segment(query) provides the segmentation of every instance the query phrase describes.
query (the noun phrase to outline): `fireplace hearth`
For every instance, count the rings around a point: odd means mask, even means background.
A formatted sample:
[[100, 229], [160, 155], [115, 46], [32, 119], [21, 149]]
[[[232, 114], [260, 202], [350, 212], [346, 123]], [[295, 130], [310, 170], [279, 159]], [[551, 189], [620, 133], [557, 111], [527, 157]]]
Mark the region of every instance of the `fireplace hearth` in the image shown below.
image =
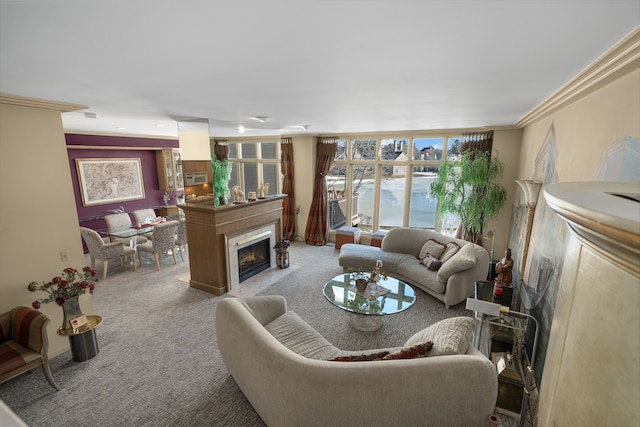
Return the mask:
[[270, 266], [270, 251], [269, 247], [270, 239], [268, 238], [254, 243], [238, 250], [238, 270], [239, 282], [241, 283], [247, 279], [269, 268]]

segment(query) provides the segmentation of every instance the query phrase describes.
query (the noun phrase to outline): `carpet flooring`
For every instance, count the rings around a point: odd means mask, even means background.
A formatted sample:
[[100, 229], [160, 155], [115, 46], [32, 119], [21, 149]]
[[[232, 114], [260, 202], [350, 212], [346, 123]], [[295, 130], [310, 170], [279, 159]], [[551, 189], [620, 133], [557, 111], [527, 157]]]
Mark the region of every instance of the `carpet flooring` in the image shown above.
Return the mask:
[[162, 270], [158, 272], [150, 258], [135, 272], [128, 266], [110, 266], [108, 278], [100, 281], [92, 298], [95, 310], [105, 321], [96, 329], [100, 352], [96, 357], [81, 363], [72, 361], [70, 350], [51, 360], [52, 374], [62, 389], [57, 392], [47, 384], [40, 367], [0, 385], [0, 398], [31, 427], [48, 426], [265, 426], [227, 371], [216, 344], [214, 319], [217, 302], [222, 298], [273, 294], [284, 295], [290, 309], [295, 311], [335, 345], [346, 350], [359, 350], [400, 345], [414, 333], [442, 318], [471, 315], [461, 304], [448, 310], [441, 303], [418, 289], [415, 306], [400, 314], [385, 317], [382, 328], [374, 332], [360, 332], [349, 326], [347, 313], [331, 305], [322, 295], [321, 288], [328, 279], [341, 273], [334, 246], [316, 247], [297, 242], [290, 247], [290, 267], [282, 270], [275, 268], [249, 279], [220, 298], [188, 286], [189, 272], [188, 261], [174, 265], [171, 257], [162, 259]]

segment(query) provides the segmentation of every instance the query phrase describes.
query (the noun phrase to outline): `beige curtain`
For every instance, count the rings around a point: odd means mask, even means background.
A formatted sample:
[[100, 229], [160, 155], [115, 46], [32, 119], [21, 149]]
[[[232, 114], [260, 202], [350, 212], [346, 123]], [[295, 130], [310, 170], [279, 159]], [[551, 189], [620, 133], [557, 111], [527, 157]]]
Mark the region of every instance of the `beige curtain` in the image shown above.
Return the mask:
[[283, 238], [293, 241], [296, 234], [296, 216], [294, 180], [293, 143], [291, 138], [281, 138], [281, 171], [284, 176], [282, 189], [283, 194], [287, 194], [283, 201]]
[[323, 246], [327, 243], [327, 187], [325, 178], [329, 171], [334, 160], [337, 149], [337, 138], [333, 137], [331, 138], [318, 138], [316, 146], [316, 168], [313, 197], [311, 205], [305, 233], [305, 240], [307, 244]]

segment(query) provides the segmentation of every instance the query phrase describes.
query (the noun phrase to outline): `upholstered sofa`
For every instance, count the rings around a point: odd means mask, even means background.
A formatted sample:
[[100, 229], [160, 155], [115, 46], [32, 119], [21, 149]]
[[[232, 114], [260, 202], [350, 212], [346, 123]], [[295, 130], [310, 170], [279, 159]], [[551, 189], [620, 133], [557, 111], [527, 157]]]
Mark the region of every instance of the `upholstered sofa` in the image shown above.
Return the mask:
[[[356, 244], [346, 244], [341, 247], [339, 257], [339, 264], [345, 272], [356, 270], [371, 271], [377, 260], [382, 260], [384, 269], [390, 275], [417, 287], [445, 303], [447, 308], [465, 301], [467, 297], [474, 295], [474, 283], [479, 280], [486, 280], [489, 269], [489, 254], [483, 247], [466, 241], [441, 234], [431, 230], [408, 228], [395, 228], [390, 230], [383, 239], [380, 248]], [[421, 259], [425, 252], [425, 243], [430, 240], [441, 243], [445, 248], [439, 256], [430, 258], [435, 258], [433, 266], [427, 267], [426, 259]], [[436, 265], [442, 260], [441, 265]]]
[[216, 329], [218, 346], [228, 370], [248, 400], [268, 426], [357, 426], [361, 425], [402, 426], [430, 425], [439, 426], [486, 426], [495, 406], [497, 395], [497, 376], [493, 364], [470, 344], [474, 319], [459, 317], [439, 322], [415, 334], [404, 345], [411, 346], [426, 340], [435, 343], [426, 357], [395, 360], [355, 361], [346, 362], [329, 360], [339, 356], [357, 356], [400, 351], [398, 347], [357, 352], [340, 351], [292, 311], [288, 311], [285, 299], [280, 296], [258, 296], [243, 298], [224, 298], [218, 304], [216, 314]]

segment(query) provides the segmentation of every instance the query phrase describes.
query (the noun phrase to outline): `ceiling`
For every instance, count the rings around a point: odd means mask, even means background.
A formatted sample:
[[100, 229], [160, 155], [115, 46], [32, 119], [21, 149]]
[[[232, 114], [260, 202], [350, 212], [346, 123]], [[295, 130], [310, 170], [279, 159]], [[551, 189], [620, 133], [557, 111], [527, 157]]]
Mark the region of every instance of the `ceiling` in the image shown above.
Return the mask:
[[[498, 0], [494, 1], [462, 0], [445, 1], [427, 0], [174, 0], [0, 1], [0, 89], [1, 93], [86, 105], [90, 109], [62, 114], [65, 131], [178, 136], [177, 120], [208, 122], [211, 136], [237, 136], [240, 124], [246, 128], [245, 135], [294, 134], [342, 134], [352, 132], [490, 127], [514, 124], [640, 24], [640, 1], [636, 0]], [[256, 115], [270, 118], [265, 123], [255, 119]], [[96, 118], [86, 117], [85, 112], [96, 114]]]

